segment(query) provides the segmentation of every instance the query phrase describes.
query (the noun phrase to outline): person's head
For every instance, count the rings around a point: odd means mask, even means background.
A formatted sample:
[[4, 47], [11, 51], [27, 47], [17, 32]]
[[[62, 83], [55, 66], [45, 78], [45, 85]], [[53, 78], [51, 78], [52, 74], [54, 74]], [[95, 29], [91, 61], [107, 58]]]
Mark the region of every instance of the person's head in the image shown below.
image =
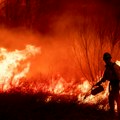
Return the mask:
[[112, 58], [110, 53], [106, 52], [103, 54], [103, 59], [106, 64], [109, 64], [111, 62], [111, 58]]

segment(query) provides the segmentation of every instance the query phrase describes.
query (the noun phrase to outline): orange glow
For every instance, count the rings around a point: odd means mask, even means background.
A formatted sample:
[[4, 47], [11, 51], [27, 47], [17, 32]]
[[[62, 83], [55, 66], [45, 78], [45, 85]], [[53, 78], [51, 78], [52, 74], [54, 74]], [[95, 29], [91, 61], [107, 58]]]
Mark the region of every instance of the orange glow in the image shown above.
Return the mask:
[[[108, 89], [106, 86], [109, 84], [105, 84], [104, 87], [105, 91], [104, 91], [100, 93], [95, 96], [91, 95], [92, 86], [89, 80], [86, 79], [82, 77], [80, 81], [84, 81], [81, 83], [77, 82], [76, 84], [75, 79], [76, 78], [71, 78], [71, 80], [67, 81], [62, 75], [58, 73], [53, 75], [53, 76], [44, 81], [42, 78], [36, 78], [36, 76], [35, 75], [35, 79], [28, 79], [27, 76], [28, 72], [29, 74], [31, 63], [31, 57], [34, 57], [36, 54], [41, 53], [41, 49], [38, 47], [37, 47], [30, 45], [26, 45], [25, 49], [21, 50], [8, 51], [6, 48], [0, 48], [0, 88], [1, 92], [2, 92], [15, 88], [19, 87], [21, 91], [23, 91], [27, 93], [31, 89], [33, 93], [37, 93], [41, 91], [45, 93], [50, 93], [51, 95], [46, 98], [44, 102], [48, 102], [52, 101], [53, 97], [60, 95], [66, 96], [70, 96], [78, 98], [77, 99], [78, 103], [84, 103], [95, 104], [102, 100], [107, 98], [108, 93]], [[104, 106], [103, 105], [99, 105], [99, 109], [105, 108], [103, 109], [107, 110], [108, 109], [108, 105]], [[97, 78], [101, 78], [101, 76], [97, 76]], [[119, 64], [119, 61], [116, 61], [117, 64]], [[86, 99], [83, 98], [87, 95]]]
[[[100, 93], [100, 94], [96, 96], [90, 95], [84, 100], [83, 101], [84, 96], [88, 93], [92, 86], [91, 85], [89, 81], [82, 78], [80, 79], [84, 79], [83, 83], [74, 83], [75, 79], [73, 77], [68, 83], [65, 78], [62, 77], [59, 73], [55, 75], [50, 78], [44, 83], [41, 78], [40, 81], [29, 79], [31, 80], [27, 80], [27, 74], [29, 73], [31, 64], [30, 58], [38, 53], [41, 53], [40, 48], [30, 45], [26, 45], [26, 47], [24, 50], [20, 50], [8, 51], [8, 50], [4, 48], [0, 48], [0, 89], [2, 91], [6, 91], [17, 87], [21, 88], [21, 90], [25, 92], [29, 92], [29, 90], [31, 90], [35, 93], [40, 91], [45, 92], [49, 92], [50, 94], [57, 95], [67, 95], [75, 97], [77, 97], [78, 101], [77, 99], [78, 102], [82, 101], [85, 103], [89, 103], [94, 104], [98, 102], [98, 100], [102, 98], [103, 99], [105, 98], [107, 94], [107, 89], [105, 93]], [[52, 100], [52, 96], [48, 96], [45, 101], [45, 102], [49, 102]], [[40, 78], [35, 78], [38, 79]]]
[[[48, 0], [46, 3], [41, 0], [0, 0], [0, 10], [0, 23], [1, 21], [0, 31], [0, 92], [18, 92], [30, 94], [36, 94], [43, 93], [45, 97], [44, 102], [48, 103], [55, 100], [55, 101], [59, 102], [63, 100], [72, 100], [79, 104], [83, 103], [92, 104], [98, 104], [99, 109], [109, 110], [107, 98], [108, 96], [108, 83], [103, 83], [104, 91], [96, 95], [91, 95], [92, 86], [100, 80], [103, 74], [104, 69], [103, 52], [109, 52], [112, 54], [112, 58], [115, 60], [117, 59], [116, 63], [120, 66], [120, 53], [119, 55], [120, 47], [119, 33], [120, 27], [118, 18], [117, 6], [115, 10], [112, 8], [116, 7], [111, 4], [114, 0], [108, 4], [103, 5], [103, 2], [95, 2], [95, 0], [91, 2], [85, 2], [82, 0], [76, 2], [68, 1], [70, 2], [65, 2], [61, 0]], [[107, 101], [104, 105], [100, 103], [102, 100]], [[109, 15], [107, 10], [105, 5], [107, 5], [109, 11]], [[42, 52], [40, 47], [35, 46], [42, 46]], [[40, 99], [35, 100], [39, 102], [41, 98]], [[50, 9], [45, 9], [48, 7]]]

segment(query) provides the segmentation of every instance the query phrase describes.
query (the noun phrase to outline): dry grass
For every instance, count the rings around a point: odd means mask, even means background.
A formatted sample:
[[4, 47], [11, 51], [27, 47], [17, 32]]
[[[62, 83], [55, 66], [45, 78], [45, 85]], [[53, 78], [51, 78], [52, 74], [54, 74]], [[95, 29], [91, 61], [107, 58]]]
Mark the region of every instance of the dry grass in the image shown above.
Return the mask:
[[63, 101], [61, 98], [61, 102], [55, 101], [59, 99], [60, 101], [60, 97], [56, 97], [53, 101], [46, 103], [45, 100], [48, 95], [47, 93], [45, 94], [41, 93], [35, 94], [25, 94], [18, 92], [12, 92], [10, 93], [1, 93], [0, 96], [0, 119], [3, 120], [102, 120], [112, 120], [111, 116], [108, 111], [100, 110], [95, 106], [82, 104], [78, 105], [74, 100], [67, 101], [67, 99]]

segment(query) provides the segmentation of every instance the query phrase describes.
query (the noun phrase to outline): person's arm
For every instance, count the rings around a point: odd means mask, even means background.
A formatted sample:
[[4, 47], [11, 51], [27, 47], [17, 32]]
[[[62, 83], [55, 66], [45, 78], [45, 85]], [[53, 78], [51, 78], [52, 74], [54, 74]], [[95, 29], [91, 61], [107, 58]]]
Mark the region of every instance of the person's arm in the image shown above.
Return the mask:
[[116, 64], [113, 66], [118, 79], [120, 80], [120, 66], [119, 66]]
[[99, 86], [104, 82], [107, 80], [103, 77], [100, 81], [95, 84], [95, 86]]
[[94, 85], [96, 86], [100, 86], [102, 83], [106, 81], [106, 71], [107, 73], [106, 69], [101, 80]]

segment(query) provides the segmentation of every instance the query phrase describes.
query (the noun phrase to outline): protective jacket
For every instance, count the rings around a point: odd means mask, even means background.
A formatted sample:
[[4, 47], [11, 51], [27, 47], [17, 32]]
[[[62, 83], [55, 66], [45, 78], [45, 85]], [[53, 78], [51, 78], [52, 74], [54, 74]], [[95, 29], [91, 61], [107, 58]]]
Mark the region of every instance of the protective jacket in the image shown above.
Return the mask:
[[98, 82], [97, 85], [100, 85], [101, 83], [106, 81], [106, 80], [110, 81], [109, 86], [109, 91], [113, 90], [115, 91], [119, 89], [120, 89], [120, 66], [119, 66], [115, 63], [110, 62], [112, 63], [108, 64], [105, 66], [105, 70], [102, 78], [101, 81]]

